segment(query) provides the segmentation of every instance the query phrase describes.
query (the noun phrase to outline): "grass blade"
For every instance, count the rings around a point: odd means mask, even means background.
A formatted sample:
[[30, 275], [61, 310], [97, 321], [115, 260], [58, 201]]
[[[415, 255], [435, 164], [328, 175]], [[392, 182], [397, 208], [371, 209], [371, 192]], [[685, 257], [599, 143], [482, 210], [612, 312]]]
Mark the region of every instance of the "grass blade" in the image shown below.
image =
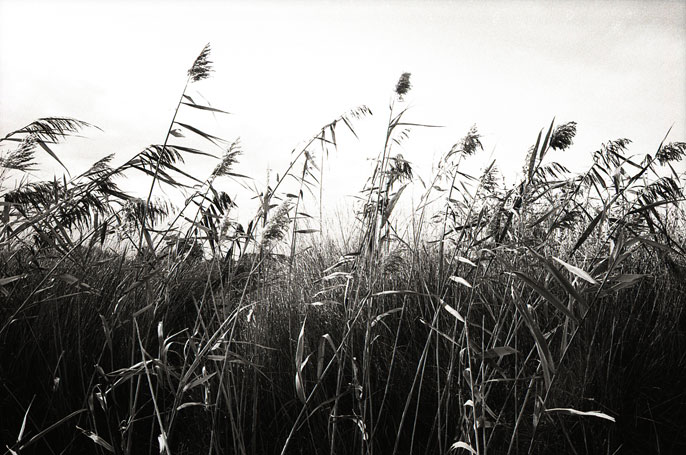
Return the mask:
[[445, 310], [459, 321], [463, 323], [465, 323], [466, 322], [463, 316], [454, 308], [448, 304], [444, 302], [443, 307]]
[[296, 393], [300, 401], [304, 404], [306, 403], [306, 395], [304, 389], [303, 369], [307, 361], [308, 360], [303, 361], [304, 353], [304, 334], [306, 319], [304, 320], [298, 337], [296, 350], [295, 363], [296, 370], [295, 383]]
[[69, 171], [65, 165], [64, 164], [53, 151], [49, 148], [45, 142], [41, 140], [37, 140], [36, 143], [42, 148], [54, 159], [64, 168], [68, 175], [70, 175]]
[[204, 110], [221, 113], [230, 115], [231, 113], [218, 109], [206, 106], [196, 104], [192, 103], [182, 102], [181, 104], [189, 106], [198, 109]]
[[177, 121], [174, 122], [174, 123], [187, 129], [190, 131], [195, 133], [206, 139], [216, 145], [219, 145], [218, 142], [226, 142], [220, 138], [204, 132], [190, 125]]
[[95, 443], [103, 448], [109, 452], [114, 453], [114, 448], [106, 441], [101, 437], [94, 433], [83, 429], [78, 426], [75, 427], [82, 432], [86, 436], [92, 440]]
[[615, 418], [599, 411], [581, 411], [570, 408], [551, 408], [544, 411], [550, 413], [554, 412], [571, 415], [596, 417], [610, 421], [614, 423], [617, 422]]
[[514, 301], [517, 308], [522, 315], [526, 325], [533, 337], [539, 356], [543, 372], [546, 389], [549, 389], [552, 383], [552, 376], [555, 371], [552, 355], [550, 351], [547, 343], [538, 325], [535, 321], [528, 308], [527, 305], [518, 298], [517, 297]]
[[524, 273], [517, 270], [515, 273], [520, 279], [544, 298], [557, 309], [576, 322], [578, 322], [578, 320], [574, 314], [562, 302], [543, 286], [533, 280]]
[[469, 444], [465, 442], [460, 441], [452, 444], [449, 448], [449, 452], [451, 452], [455, 451], [459, 449], [464, 449], [471, 453], [475, 455], [477, 454], [477, 451]]
[[536, 256], [539, 260], [567, 292], [573, 298], [582, 306], [584, 312], [587, 307], [585, 300], [577, 290], [554, 265], [544, 257], [532, 249], [528, 248], [530, 252]]
[[528, 166], [528, 182], [532, 181], [538, 152], [538, 149], [540, 142], [542, 134], [542, 129], [538, 135], [537, 140], [531, 152], [530, 160]]
[[472, 288], [472, 285], [465, 279], [461, 277], [455, 276], [450, 276], [449, 279], [454, 282], [458, 284], [460, 284], [469, 288]]
[[600, 283], [596, 280], [589, 274], [583, 270], [568, 263], [556, 257], [553, 257], [553, 261], [554, 260], [564, 266], [569, 272], [590, 283], [596, 285]]

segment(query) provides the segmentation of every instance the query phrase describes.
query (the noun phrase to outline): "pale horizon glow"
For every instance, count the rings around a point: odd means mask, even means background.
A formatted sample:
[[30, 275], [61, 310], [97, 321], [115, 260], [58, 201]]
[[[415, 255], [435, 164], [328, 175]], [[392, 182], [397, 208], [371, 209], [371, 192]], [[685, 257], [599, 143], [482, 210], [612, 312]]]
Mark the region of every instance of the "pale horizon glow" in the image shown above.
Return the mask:
[[[231, 116], [205, 116], [198, 120], [207, 131], [230, 140], [240, 137], [245, 152], [237, 171], [259, 177], [285, 169], [292, 149], [338, 115], [364, 103], [375, 115], [357, 123], [360, 142], [342, 134], [340, 151], [327, 165], [328, 192], [334, 199], [360, 190], [370, 164], [366, 161], [382, 148], [390, 96], [400, 73], [412, 72], [408, 120], [446, 127], [414, 132], [401, 151], [423, 178], [428, 178], [435, 160], [475, 124], [483, 135], [484, 151], [474, 162], [475, 170], [486, 165], [492, 155], [511, 184], [528, 147], [555, 116], [558, 122], [578, 121], [578, 133], [572, 149], [558, 159], [571, 167], [587, 162], [592, 152], [609, 140], [626, 137], [633, 141], [630, 154], [654, 153], [670, 127], [669, 141], [686, 140], [686, 2], [523, 2], [519, 1], [453, 2], [230, 2], [208, 1], [184, 2], [47, 2], [0, 0], [0, 134], [5, 134], [43, 116], [67, 116], [86, 121], [103, 129], [83, 131], [87, 139], [73, 138], [58, 150], [72, 173], [82, 171], [99, 158], [115, 152], [120, 162], [151, 144], [162, 142], [185, 80], [186, 71], [207, 41], [211, 43], [215, 71], [210, 79], [191, 87], [216, 107], [232, 112]], [[190, 171], [205, 175], [215, 164], [190, 159]], [[61, 172], [46, 160], [47, 173]]]

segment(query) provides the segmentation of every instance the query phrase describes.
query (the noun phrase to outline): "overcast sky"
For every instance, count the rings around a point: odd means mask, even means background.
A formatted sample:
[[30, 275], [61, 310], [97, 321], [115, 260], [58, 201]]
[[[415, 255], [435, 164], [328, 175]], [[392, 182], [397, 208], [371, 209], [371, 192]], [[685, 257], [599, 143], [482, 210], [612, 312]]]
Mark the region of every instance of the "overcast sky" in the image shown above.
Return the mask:
[[[653, 153], [672, 124], [671, 140], [686, 140], [686, 2], [629, 1], [601, 2], [442, 1], [326, 2], [141, 1], [51, 2], [0, 0], [0, 135], [45, 116], [69, 116], [93, 123], [104, 131], [85, 130], [86, 139], [73, 139], [58, 150], [71, 171], [83, 170], [96, 160], [115, 151], [121, 162], [151, 143], [162, 143], [185, 80], [187, 70], [206, 42], [212, 43], [213, 78], [193, 85], [188, 91], [233, 114], [191, 118], [206, 130], [230, 140], [240, 137], [245, 151], [240, 170], [260, 177], [285, 168], [291, 149], [338, 115], [361, 104], [369, 105], [375, 116], [359, 122], [360, 142], [341, 137], [343, 146], [328, 168], [331, 183], [351, 194], [360, 188], [370, 164], [363, 160], [382, 148], [390, 96], [400, 73], [412, 72], [408, 120], [445, 126], [445, 128], [414, 132], [401, 153], [427, 178], [432, 164], [475, 123], [483, 135], [485, 151], [473, 164], [478, 169], [492, 154], [510, 180], [521, 167], [521, 160], [539, 132], [555, 117], [559, 122], [578, 121], [578, 132], [574, 147], [560, 160], [572, 167], [587, 160], [603, 141], [625, 137], [633, 139], [632, 154]], [[201, 175], [210, 171], [215, 163], [193, 159], [188, 166]]]

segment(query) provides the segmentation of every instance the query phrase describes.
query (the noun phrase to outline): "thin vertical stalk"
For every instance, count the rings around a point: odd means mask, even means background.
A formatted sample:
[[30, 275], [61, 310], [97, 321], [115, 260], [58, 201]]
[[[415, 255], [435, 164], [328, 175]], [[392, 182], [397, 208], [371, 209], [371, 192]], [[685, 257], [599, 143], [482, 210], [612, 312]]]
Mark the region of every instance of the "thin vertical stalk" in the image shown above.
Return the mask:
[[[144, 215], [141, 221], [141, 227], [138, 247], [138, 251], [141, 252], [143, 238], [145, 234], [145, 224], [148, 216], [149, 206], [156, 181], [158, 177], [162, 156], [162, 154], [166, 153], [166, 148], [177, 116], [181, 106], [182, 101], [185, 95], [186, 90], [191, 79], [190, 74], [186, 80], [185, 85], [174, 112], [172, 120], [168, 128], [162, 148], [162, 151], [157, 160], [154, 174], [144, 207]], [[150, 241], [150, 248], [154, 248], [154, 245]], [[154, 254], [154, 250], [150, 253]]]

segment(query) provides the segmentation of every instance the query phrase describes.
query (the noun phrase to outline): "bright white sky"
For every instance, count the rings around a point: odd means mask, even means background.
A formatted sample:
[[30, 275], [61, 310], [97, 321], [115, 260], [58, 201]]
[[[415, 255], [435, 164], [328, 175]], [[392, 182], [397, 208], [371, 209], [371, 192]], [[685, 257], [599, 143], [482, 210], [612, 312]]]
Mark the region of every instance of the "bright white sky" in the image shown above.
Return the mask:
[[[194, 85], [189, 93], [200, 93], [216, 107], [230, 111], [233, 116], [183, 116], [209, 132], [231, 140], [240, 136], [245, 154], [237, 171], [263, 178], [269, 166], [273, 175], [286, 167], [292, 149], [338, 115], [360, 104], [367, 104], [376, 115], [357, 123], [361, 141], [351, 140], [342, 133], [340, 155], [327, 166], [329, 195], [351, 194], [360, 189], [371, 164], [363, 159], [375, 155], [383, 144], [390, 95], [401, 72], [412, 72], [408, 120], [441, 125], [447, 128], [415, 131], [401, 153], [428, 179], [432, 164], [475, 123], [483, 135], [485, 151], [472, 166], [485, 166], [491, 152], [511, 184], [527, 149], [555, 115], [559, 122], [577, 120], [579, 131], [573, 147], [559, 160], [573, 168], [588, 160], [591, 153], [607, 140], [623, 137], [633, 139], [632, 154], [653, 153], [672, 124], [671, 140], [686, 140], [686, 2], [630, 1], [608, 2], [496, 1], [474, 2], [316, 2], [150, 1], [47, 2], [0, 0], [0, 135], [45, 116], [68, 116], [91, 122], [104, 130], [86, 130], [87, 139], [72, 139], [58, 151], [72, 173], [84, 170], [94, 161], [116, 151], [119, 163], [152, 143], [162, 143], [184, 83], [187, 70], [207, 41], [212, 44], [213, 78]], [[189, 161], [190, 171], [205, 176], [215, 164], [198, 159]]]

